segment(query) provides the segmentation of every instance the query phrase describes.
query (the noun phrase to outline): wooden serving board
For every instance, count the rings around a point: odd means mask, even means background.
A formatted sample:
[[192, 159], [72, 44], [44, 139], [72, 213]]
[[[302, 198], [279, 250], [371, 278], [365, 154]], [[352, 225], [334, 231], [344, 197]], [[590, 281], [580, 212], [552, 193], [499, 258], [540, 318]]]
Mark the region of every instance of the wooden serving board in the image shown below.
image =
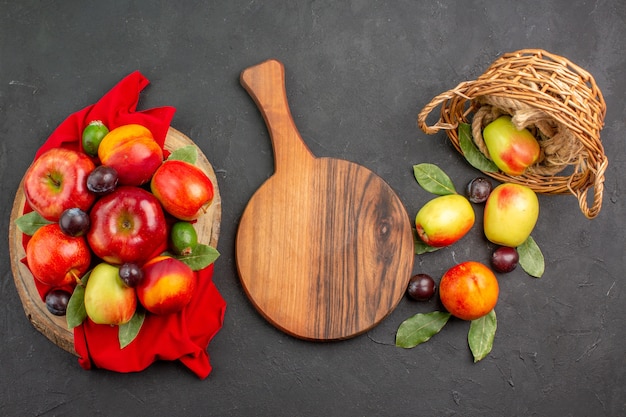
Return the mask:
[[[26, 200], [23, 190], [23, 178], [14, 199], [10, 220], [9, 233], [9, 246], [12, 272], [17, 291], [20, 298], [26, 315], [34, 327], [51, 341], [63, 349], [75, 355], [73, 332], [67, 328], [66, 318], [53, 315], [49, 313], [36, 288], [33, 277], [28, 268], [20, 261], [26, 256], [22, 243], [22, 234], [15, 224], [15, 220], [22, 215]], [[221, 200], [216, 176], [212, 166], [202, 151], [198, 148], [198, 158], [196, 164], [206, 173], [213, 183], [215, 192], [213, 202], [205, 214], [200, 217], [195, 225], [199, 242], [204, 243], [216, 248], [220, 232], [221, 210]], [[166, 137], [165, 149], [171, 151], [186, 145], [195, 145], [193, 141], [176, 129], [170, 128]]]
[[268, 127], [273, 147], [275, 172], [252, 196], [242, 215], [236, 238], [236, 262], [243, 288], [256, 309], [271, 323], [288, 334], [307, 340], [341, 340], [363, 333], [376, 325], [394, 309], [405, 292], [413, 266], [414, 246], [411, 223], [404, 207], [390, 186], [370, 170], [358, 164], [335, 158], [318, 158], [311, 153], [296, 128], [287, 103], [283, 65], [274, 59], [242, 71], [240, 82], [255, 101]]

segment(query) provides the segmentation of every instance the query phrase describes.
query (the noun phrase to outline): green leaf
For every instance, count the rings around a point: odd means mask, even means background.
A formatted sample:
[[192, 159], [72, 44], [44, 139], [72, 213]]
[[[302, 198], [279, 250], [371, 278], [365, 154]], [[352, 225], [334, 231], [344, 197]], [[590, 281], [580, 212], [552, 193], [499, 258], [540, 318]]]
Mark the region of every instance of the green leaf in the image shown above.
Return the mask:
[[431, 193], [438, 195], [456, 194], [456, 190], [453, 183], [447, 174], [440, 168], [436, 165], [427, 163], [424, 163], [413, 166], [414, 176], [422, 188]]
[[190, 255], [180, 256], [174, 256], [189, 266], [192, 270], [197, 271], [205, 268], [214, 262], [220, 255], [216, 249], [204, 244], [198, 244]]
[[472, 139], [471, 129], [469, 124], [465, 123], [460, 123], [458, 128], [459, 142], [462, 152], [467, 161], [476, 169], [486, 172], [496, 172], [499, 170], [495, 163], [486, 157], [476, 146]]
[[471, 321], [468, 336], [468, 340], [469, 346], [474, 358], [475, 363], [481, 360], [489, 354], [492, 349], [497, 327], [497, 320], [495, 310], [492, 310], [490, 313], [478, 319]]
[[412, 348], [427, 341], [441, 330], [451, 317], [450, 313], [437, 311], [425, 314], [419, 313], [405, 320], [399, 327], [396, 334], [396, 346], [404, 348]]
[[21, 216], [15, 220], [15, 223], [22, 233], [31, 236], [41, 227], [48, 224], [51, 224], [52, 222], [45, 219], [39, 214], [35, 211], [31, 212]]
[[118, 326], [118, 337], [121, 350], [122, 349], [129, 345], [137, 336], [143, 324], [145, 318], [146, 312], [142, 309], [138, 308], [133, 316], [130, 321], [124, 324]]
[[92, 271], [88, 271], [81, 279], [81, 283], [76, 286], [69, 300], [66, 312], [66, 319], [68, 327], [70, 330], [82, 324], [87, 316], [84, 303], [85, 287]]
[[539, 278], [543, 275], [545, 268], [545, 260], [540, 248], [530, 235], [517, 249], [519, 256], [519, 263], [526, 273], [534, 277]]
[[190, 163], [191, 164], [195, 164], [197, 160], [197, 148], [193, 145], [188, 145], [179, 148], [173, 151], [168, 158], [168, 160], [178, 160]]
[[420, 239], [418, 234], [417, 233], [416, 229], [413, 228], [414, 246], [414, 251], [416, 255], [420, 255], [426, 253], [434, 252], [442, 248], [437, 247], [434, 247], [427, 244]]

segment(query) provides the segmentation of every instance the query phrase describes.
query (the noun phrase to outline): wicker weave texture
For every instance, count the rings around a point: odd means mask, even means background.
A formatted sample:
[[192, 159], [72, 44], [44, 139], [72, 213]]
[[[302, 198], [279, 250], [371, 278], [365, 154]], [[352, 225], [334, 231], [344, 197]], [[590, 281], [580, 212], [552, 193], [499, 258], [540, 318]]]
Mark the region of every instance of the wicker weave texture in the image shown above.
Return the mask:
[[[482, 140], [481, 131], [484, 126], [500, 114], [510, 114], [518, 128], [526, 127], [534, 133], [540, 144], [542, 155], [537, 163], [520, 176], [510, 176], [502, 172], [483, 172], [499, 181], [523, 184], [542, 194], [573, 194], [577, 198], [580, 209], [587, 218], [595, 218], [600, 211], [602, 203], [604, 175], [608, 162], [600, 138], [606, 112], [606, 105], [601, 92], [591, 74], [563, 57], [536, 49], [526, 49], [502, 55], [476, 80], [462, 82], [454, 88], [436, 96], [418, 114], [418, 127], [429, 135], [444, 130], [455, 148], [462, 154], [458, 134], [459, 123], [471, 123], [474, 141], [480, 151], [489, 159], [489, 154]], [[432, 125], [427, 125], [427, 117], [440, 106], [439, 119]], [[593, 196], [587, 197], [591, 189]]]

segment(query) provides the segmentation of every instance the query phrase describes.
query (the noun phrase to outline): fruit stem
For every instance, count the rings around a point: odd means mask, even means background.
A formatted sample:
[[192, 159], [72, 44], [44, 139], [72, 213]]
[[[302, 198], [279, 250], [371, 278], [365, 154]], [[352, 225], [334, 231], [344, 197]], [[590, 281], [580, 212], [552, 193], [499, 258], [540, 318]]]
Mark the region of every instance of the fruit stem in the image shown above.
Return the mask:
[[61, 184], [61, 182], [55, 178], [52, 174], [48, 173], [47, 176], [48, 179], [57, 187], [59, 187]]
[[73, 277], [75, 280], [77, 285], [82, 285], [82, 281], [80, 277], [78, 276], [74, 270], [71, 270], [70, 273]]

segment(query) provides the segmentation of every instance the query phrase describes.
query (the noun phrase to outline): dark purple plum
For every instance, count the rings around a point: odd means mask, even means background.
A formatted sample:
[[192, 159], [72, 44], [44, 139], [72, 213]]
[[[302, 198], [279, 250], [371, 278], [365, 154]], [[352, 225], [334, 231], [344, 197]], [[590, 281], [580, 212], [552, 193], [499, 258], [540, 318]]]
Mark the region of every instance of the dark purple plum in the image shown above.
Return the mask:
[[66, 314], [67, 308], [71, 294], [65, 290], [57, 289], [53, 289], [46, 294], [45, 299], [46, 306], [49, 312], [54, 315], [58, 316], [62, 316]]
[[125, 285], [132, 288], [137, 286], [143, 278], [143, 272], [139, 266], [134, 263], [129, 262], [121, 265], [118, 273], [121, 279]]
[[467, 184], [466, 190], [466, 194], [470, 202], [475, 203], [484, 203], [487, 199], [492, 190], [492, 184], [487, 178], [483, 177], [476, 177]]
[[89, 229], [90, 225], [90, 219], [88, 213], [78, 208], [70, 208], [63, 212], [59, 220], [59, 226], [62, 232], [68, 236], [77, 237], [85, 235]]
[[100, 165], [91, 172], [87, 179], [87, 188], [96, 195], [104, 195], [114, 191], [118, 183], [118, 172], [112, 167], [104, 165]]
[[426, 301], [433, 297], [435, 293], [436, 289], [436, 285], [432, 277], [426, 274], [417, 274], [412, 276], [409, 282], [407, 290], [408, 295], [415, 300], [420, 301]]
[[491, 261], [493, 267], [497, 272], [506, 273], [513, 271], [516, 267], [518, 263], [519, 259], [519, 255], [516, 249], [511, 247], [501, 246], [495, 250], [492, 254]]

